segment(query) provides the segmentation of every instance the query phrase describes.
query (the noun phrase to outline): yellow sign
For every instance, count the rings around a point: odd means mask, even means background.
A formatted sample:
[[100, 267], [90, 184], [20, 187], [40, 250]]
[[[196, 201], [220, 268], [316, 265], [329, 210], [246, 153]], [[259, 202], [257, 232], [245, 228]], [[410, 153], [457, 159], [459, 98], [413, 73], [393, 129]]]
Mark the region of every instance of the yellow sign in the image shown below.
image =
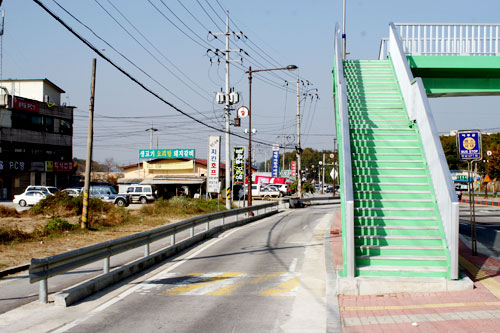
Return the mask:
[[464, 148], [468, 149], [466, 150], [471, 150], [475, 148], [476, 144], [476, 143], [475, 139], [471, 137], [466, 137], [468, 138], [464, 139], [463, 144]]
[[491, 179], [487, 174], [483, 180], [484, 184], [485, 183], [491, 182]]
[[145, 165], [145, 169], [164, 170], [186, 170], [193, 169], [194, 165], [194, 161], [192, 160], [188, 160], [190, 161], [183, 161], [175, 162], [175, 161], [168, 163], [150, 163], [146, 162]]

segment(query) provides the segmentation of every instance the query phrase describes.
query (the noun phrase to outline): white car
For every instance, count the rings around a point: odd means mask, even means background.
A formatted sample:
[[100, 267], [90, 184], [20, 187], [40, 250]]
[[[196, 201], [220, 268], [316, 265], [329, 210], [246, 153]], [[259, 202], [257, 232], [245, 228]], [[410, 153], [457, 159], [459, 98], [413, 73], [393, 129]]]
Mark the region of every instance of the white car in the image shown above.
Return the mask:
[[47, 196], [44, 192], [40, 191], [27, 191], [23, 193], [18, 195], [15, 195], [13, 201], [14, 204], [18, 204], [22, 207], [26, 207], [28, 205], [34, 205], [41, 201], [43, 199], [47, 197]]

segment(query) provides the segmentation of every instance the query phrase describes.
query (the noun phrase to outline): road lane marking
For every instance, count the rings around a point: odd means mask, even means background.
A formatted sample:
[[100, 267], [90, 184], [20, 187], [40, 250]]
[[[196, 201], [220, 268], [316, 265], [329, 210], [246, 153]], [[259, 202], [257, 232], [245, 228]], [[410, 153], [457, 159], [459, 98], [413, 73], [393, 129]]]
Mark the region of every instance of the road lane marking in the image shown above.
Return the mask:
[[[165, 291], [165, 294], [170, 295], [178, 295], [182, 294], [189, 295], [196, 295], [196, 293], [190, 293], [198, 289], [209, 286], [218, 282], [235, 277], [242, 274], [241, 272], [230, 272], [226, 273], [220, 273], [210, 274], [209, 276], [205, 275], [199, 277], [195, 277], [187, 281], [180, 286]], [[231, 283], [235, 280], [229, 280], [226, 282]]]
[[291, 272], [295, 272], [296, 267], [297, 263], [297, 259], [296, 257], [294, 258], [293, 259], [289, 267], [288, 271]]
[[294, 292], [297, 288], [299, 284], [299, 276], [295, 276], [295, 277], [286, 280], [279, 285], [278, 288], [271, 288], [263, 291], [258, 294], [261, 296], [287, 296]]

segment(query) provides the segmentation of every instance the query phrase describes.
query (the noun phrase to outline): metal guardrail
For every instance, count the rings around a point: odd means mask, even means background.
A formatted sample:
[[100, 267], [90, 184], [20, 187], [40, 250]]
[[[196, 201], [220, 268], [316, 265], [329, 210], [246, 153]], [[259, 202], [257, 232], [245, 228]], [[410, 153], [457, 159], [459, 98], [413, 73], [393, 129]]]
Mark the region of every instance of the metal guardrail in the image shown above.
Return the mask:
[[190, 229], [190, 235], [188, 239], [195, 235], [195, 227], [205, 224], [206, 226], [205, 231], [210, 230], [210, 222], [221, 219], [224, 225], [224, 218], [235, 216], [236, 218], [234, 222], [237, 222], [240, 216], [249, 212], [256, 212], [258, 216], [262, 210], [266, 213], [268, 209], [278, 209], [279, 202], [271, 202], [265, 204], [217, 212], [191, 218], [172, 224], [113, 240], [97, 244], [83, 248], [53, 256], [39, 259], [33, 258], [30, 265], [29, 272], [30, 283], [40, 282], [39, 298], [42, 303], [47, 303], [48, 299], [48, 278], [56, 276], [66, 272], [86, 265], [104, 259], [103, 270], [103, 274], [109, 273], [110, 263], [110, 257], [139, 247], [144, 246], [144, 258], [150, 255], [150, 244], [156, 241], [167, 237], [171, 237], [170, 246], [176, 245], [175, 237], [177, 233]]
[[394, 24], [390, 23], [390, 34], [389, 51], [395, 72], [410, 120], [415, 122], [422, 140], [422, 144], [434, 190], [441, 218], [450, 257], [450, 279], [458, 279], [458, 233], [459, 205], [453, 185], [452, 180], [435, 124], [421, 78], [414, 79], [404, 53], [402, 42]]
[[[394, 23], [402, 42], [403, 48], [406, 55], [443, 55], [476, 56], [500, 56], [500, 24], [454, 23]], [[386, 55], [387, 45], [387, 39], [382, 39], [381, 44], [379, 59], [384, 59]]]
[[342, 45], [342, 36], [338, 22], [335, 28], [335, 63], [334, 72], [335, 72], [336, 106], [340, 120], [338, 128], [339, 147], [340, 173], [342, 192], [341, 198], [342, 210], [342, 219], [345, 224], [343, 227], [346, 244], [346, 277], [350, 278], [354, 277], [355, 268], [354, 251], [354, 202], [352, 176], [351, 149], [350, 144], [350, 136], [347, 99], [347, 89], [343, 70]]

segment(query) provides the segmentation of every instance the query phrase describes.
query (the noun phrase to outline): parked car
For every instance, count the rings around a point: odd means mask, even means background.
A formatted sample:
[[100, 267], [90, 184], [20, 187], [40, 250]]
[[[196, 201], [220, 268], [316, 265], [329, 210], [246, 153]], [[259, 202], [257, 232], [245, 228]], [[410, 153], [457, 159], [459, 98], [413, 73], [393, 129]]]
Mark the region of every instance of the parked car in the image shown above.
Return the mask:
[[[130, 204], [130, 200], [127, 194], [119, 194], [113, 186], [109, 185], [90, 185], [90, 191], [89, 195], [93, 198], [98, 198], [103, 201], [113, 203], [121, 207], [125, 207]], [[83, 187], [81, 191], [83, 194]]]
[[126, 193], [129, 197], [131, 202], [139, 202], [143, 204], [153, 201], [156, 199], [151, 185], [132, 185], [127, 188]]
[[57, 192], [59, 192], [59, 190], [57, 187], [51, 186], [44, 186], [34, 185], [30, 185], [25, 189], [24, 193], [26, 193], [28, 191], [40, 191], [46, 194], [50, 194], [53, 195]]
[[30, 190], [18, 195], [15, 195], [13, 201], [14, 204], [18, 204], [22, 207], [26, 207], [28, 205], [34, 205], [38, 203], [49, 195], [41, 191], [32, 191]]
[[460, 185], [456, 186], [455, 185], [455, 189], [457, 197], [459, 201], [462, 199], [462, 195], [463, 193]]
[[332, 185], [328, 185], [325, 191], [327, 193], [332, 193], [333, 191], [333, 187]]
[[68, 193], [69, 196], [76, 197], [80, 195], [81, 195], [81, 188], [79, 187], [75, 187], [71, 188], [67, 188], [62, 190], [62, 192], [64, 192]]

